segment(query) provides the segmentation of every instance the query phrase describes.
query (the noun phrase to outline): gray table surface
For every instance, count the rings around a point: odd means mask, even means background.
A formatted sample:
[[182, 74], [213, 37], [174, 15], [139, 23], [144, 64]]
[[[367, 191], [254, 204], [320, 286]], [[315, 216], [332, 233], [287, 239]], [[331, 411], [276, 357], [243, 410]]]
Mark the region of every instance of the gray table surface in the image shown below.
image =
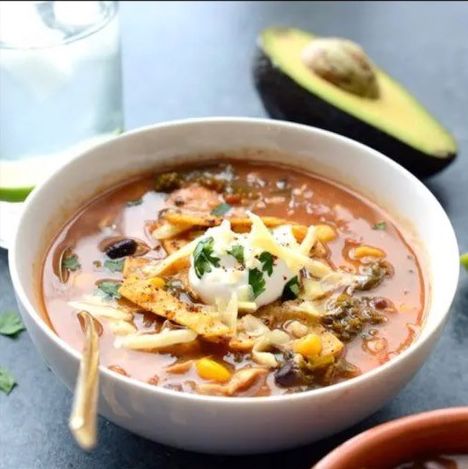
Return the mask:
[[[144, 3], [121, 4], [125, 114], [127, 129], [165, 120], [197, 116], [227, 115], [264, 116], [264, 111], [252, 85], [250, 67], [257, 31], [271, 24], [294, 25], [325, 35], [342, 35], [361, 43], [375, 60], [411, 89], [456, 135], [460, 148], [459, 160], [443, 173], [426, 182], [444, 207], [456, 229], [461, 251], [468, 251], [468, 3], [394, 2], [268, 2]], [[85, 454], [76, 447], [67, 429], [67, 420], [72, 395], [45, 366], [25, 332], [16, 341], [0, 336], [0, 362], [15, 374], [19, 384], [8, 397], [0, 393], [0, 468], [172, 468], [274, 468], [278, 467], [307, 468], [322, 455], [349, 437], [366, 428], [401, 416], [431, 409], [468, 404], [468, 274], [462, 273], [458, 290], [444, 334], [430, 358], [410, 384], [382, 409], [367, 420], [343, 433], [316, 444], [278, 454], [244, 457], [215, 457], [175, 450], [140, 438], [102, 419], [99, 423], [100, 445], [92, 454]], [[7, 265], [7, 253], [2, 251], [0, 255], [0, 310], [16, 308]]]

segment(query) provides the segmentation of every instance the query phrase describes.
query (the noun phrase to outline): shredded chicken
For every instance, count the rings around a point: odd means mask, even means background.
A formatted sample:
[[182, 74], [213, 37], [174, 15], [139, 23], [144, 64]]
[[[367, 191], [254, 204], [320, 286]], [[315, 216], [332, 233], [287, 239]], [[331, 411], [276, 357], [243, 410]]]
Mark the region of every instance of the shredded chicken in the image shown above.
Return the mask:
[[166, 202], [167, 206], [183, 207], [183, 210], [210, 211], [218, 205], [220, 204], [221, 200], [219, 194], [213, 190], [208, 189], [200, 185], [195, 183], [174, 191], [170, 195]]
[[194, 360], [186, 360], [188, 361], [181, 362], [177, 362], [173, 364], [166, 367], [165, 370], [167, 373], [176, 374], [183, 374], [189, 371], [192, 366], [194, 362]]
[[201, 394], [219, 395], [230, 396], [254, 387], [259, 388], [264, 382], [269, 369], [253, 367], [251, 368], [244, 368], [236, 372], [228, 383], [224, 384], [204, 383], [197, 385], [197, 391]]
[[276, 368], [279, 364], [273, 353], [268, 351], [274, 348], [284, 345], [291, 340], [290, 336], [285, 332], [277, 329], [264, 334], [256, 340], [252, 350], [252, 357], [255, 362], [270, 368]]

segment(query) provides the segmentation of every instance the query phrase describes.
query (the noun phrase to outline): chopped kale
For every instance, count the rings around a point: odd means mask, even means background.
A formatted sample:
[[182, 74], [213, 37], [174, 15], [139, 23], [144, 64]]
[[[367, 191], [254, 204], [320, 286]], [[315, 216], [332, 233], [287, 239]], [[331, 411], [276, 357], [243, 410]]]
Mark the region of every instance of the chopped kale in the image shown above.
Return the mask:
[[362, 332], [367, 325], [375, 325], [380, 324], [386, 321], [387, 317], [383, 314], [377, 311], [373, 306], [371, 298], [363, 297], [353, 297], [343, 292], [335, 298], [331, 299], [327, 305], [327, 312], [321, 319], [323, 326], [332, 332], [343, 341], [349, 341]]
[[393, 268], [389, 263], [385, 261], [380, 260], [373, 263], [362, 265], [359, 270], [360, 278], [355, 287], [356, 290], [369, 290], [374, 288], [381, 284], [385, 278], [393, 276]]

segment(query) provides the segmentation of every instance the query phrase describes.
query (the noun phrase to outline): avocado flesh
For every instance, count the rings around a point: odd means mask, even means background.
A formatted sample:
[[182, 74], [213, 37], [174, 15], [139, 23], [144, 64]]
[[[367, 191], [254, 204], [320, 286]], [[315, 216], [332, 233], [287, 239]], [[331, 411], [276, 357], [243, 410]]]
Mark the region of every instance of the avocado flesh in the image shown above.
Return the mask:
[[266, 109], [272, 117], [313, 125], [345, 135], [375, 148], [395, 160], [420, 177], [428, 176], [442, 169], [452, 161], [456, 154], [456, 145], [452, 136], [400, 85], [377, 67], [375, 71], [379, 88], [379, 97], [375, 99], [364, 98], [345, 91], [318, 76], [305, 66], [301, 59], [301, 52], [314, 39], [314, 35], [295, 29], [271, 28], [264, 31], [260, 37], [260, 51], [254, 66], [255, 81]]

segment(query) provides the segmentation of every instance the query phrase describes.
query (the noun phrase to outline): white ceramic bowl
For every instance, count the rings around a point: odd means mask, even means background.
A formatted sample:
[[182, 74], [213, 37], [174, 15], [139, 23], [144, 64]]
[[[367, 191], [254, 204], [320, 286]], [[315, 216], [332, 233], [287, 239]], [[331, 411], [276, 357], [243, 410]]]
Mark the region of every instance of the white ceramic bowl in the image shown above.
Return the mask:
[[156, 169], [184, 160], [202, 159], [216, 151], [257, 148], [271, 150], [271, 154], [260, 152], [255, 158], [281, 162], [305, 170], [310, 170], [344, 183], [376, 201], [406, 224], [419, 240], [426, 281], [430, 288], [430, 301], [421, 335], [408, 349], [386, 364], [354, 379], [318, 390], [275, 397], [237, 398], [213, 397], [182, 393], [153, 386], [100, 369], [100, 392], [99, 413], [118, 425], [158, 442], [186, 449], [214, 453], [247, 453], [272, 451], [304, 444], [342, 430], [377, 410], [406, 384], [423, 363], [440, 334], [455, 292], [459, 272], [458, 249], [452, 226], [440, 205], [426, 187], [400, 166], [368, 147], [332, 133], [305, 126], [277, 121], [241, 118], [213, 118], [175, 122], [157, 125], [128, 133], [82, 154], [53, 174], [28, 198], [10, 254], [10, 270], [20, 309], [28, 330], [37, 348], [52, 370], [72, 390], [81, 355], [50, 330], [39, 315], [38, 280], [44, 250], [52, 235], [63, 221], [63, 217], [101, 189], [129, 174], [150, 168]]

